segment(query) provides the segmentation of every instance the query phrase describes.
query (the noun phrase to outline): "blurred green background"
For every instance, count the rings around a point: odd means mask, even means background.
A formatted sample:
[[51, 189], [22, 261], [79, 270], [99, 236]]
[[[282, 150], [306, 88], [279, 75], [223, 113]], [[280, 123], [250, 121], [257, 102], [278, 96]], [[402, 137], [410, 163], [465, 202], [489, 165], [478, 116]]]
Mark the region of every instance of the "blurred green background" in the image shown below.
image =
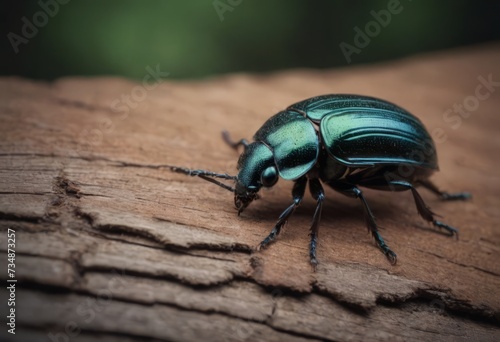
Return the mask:
[[[3, 30], [0, 74], [51, 80], [66, 75], [116, 75], [140, 79], [145, 73], [145, 67], [160, 65], [160, 70], [169, 72], [169, 78], [200, 78], [228, 72], [264, 72], [298, 67], [327, 68], [394, 59], [425, 51], [436, 50], [500, 39], [500, 1], [446, 1], [400, 0], [401, 13], [392, 15], [389, 23], [379, 31], [359, 53], [353, 53], [349, 64], [340, 47], [341, 42], [355, 46], [355, 26], [364, 32], [366, 24], [375, 19], [371, 11], [387, 10], [389, 1], [223, 0], [162, 0], [133, 1], [129, 0], [41, 0], [37, 1], [4, 1], [1, 14]], [[27, 21], [35, 24], [36, 33], [29, 39], [22, 32]]]

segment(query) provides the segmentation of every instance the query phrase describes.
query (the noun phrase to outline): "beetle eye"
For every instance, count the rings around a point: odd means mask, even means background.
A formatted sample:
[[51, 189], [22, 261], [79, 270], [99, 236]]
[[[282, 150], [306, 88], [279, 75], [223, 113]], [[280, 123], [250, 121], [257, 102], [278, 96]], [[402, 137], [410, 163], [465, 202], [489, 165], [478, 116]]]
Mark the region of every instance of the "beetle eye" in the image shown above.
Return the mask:
[[261, 175], [261, 181], [262, 185], [266, 187], [270, 187], [274, 185], [277, 182], [278, 178], [278, 174], [276, 169], [274, 166], [270, 166], [263, 171]]

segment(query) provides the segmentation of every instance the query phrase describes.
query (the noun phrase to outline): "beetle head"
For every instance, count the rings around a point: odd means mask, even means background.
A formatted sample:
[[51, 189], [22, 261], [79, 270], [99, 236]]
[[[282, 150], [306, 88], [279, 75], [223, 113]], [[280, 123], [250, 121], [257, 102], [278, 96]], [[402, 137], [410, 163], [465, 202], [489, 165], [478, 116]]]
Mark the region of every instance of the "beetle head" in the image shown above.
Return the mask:
[[254, 200], [258, 199], [258, 192], [262, 186], [267, 187], [271, 187], [277, 182], [279, 175], [275, 163], [273, 154], [269, 147], [260, 142], [255, 142], [248, 145], [245, 150], [240, 156], [237, 167], [239, 171], [236, 182], [234, 202], [239, 214]]
[[[267, 187], [272, 187], [277, 181], [279, 177], [274, 158], [273, 153], [268, 146], [261, 142], [254, 142], [246, 147], [239, 159], [237, 167], [239, 171], [238, 175], [234, 176], [203, 170], [198, 170], [174, 166], [167, 166], [171, 171], [181, 173], [190, 176], [197, 176], [205, 180], [234, 193], [234, 201], [239, 214], [254, 200], [259, 199], [258, 192], [262, 186]], [[230, 180], [236, 180], [236, 185], [234, 188], [215, 179], [216, 178]]]

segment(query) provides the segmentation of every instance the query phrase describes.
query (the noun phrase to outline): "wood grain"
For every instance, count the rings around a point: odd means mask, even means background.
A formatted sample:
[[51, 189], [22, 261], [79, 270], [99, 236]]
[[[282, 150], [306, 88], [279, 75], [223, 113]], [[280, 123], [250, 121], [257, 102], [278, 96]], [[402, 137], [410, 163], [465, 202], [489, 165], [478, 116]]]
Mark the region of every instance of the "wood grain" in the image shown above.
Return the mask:
[[[48, 83], [12, 77], [0, 79], [0, 269], [6, 270], [7, 228], [16, 229], [17, 333], [15, 337], [0, 329], [1, 340], [118, 341], [218, 341], [387, 340], [422, 341], [449, 340], [498, 340], [500, 315], [499, 155], [500, 101], [500, 45], [495, 44], [420, 56], [390, 63], [337, 70], [292, 70], [266, 75], [237, 74], [198, 81], [165, 81], [142, 93], [143, 84], [117, 78], [66, 78]], [[232, 195], [202, 180], [168, 172], [168, 164], [235, 174], [238, 154], [225, 145], [219, 134], [225, 128], [236, 138], [250, 138], [269, 116], [301, 99], [324, 93], [355, 93], [381, 97], [405, 107], [420, 118], [436, 139], [441, 171], [432, 178], [442, 188], [451, 191], [471, 191], [472, 201], [445, 203], [422, 189], [421, 195], [443, 221], [460, 229], [458, 241], [436, 231], [419, 218], [410, 193], [364, 191], [385, 237], [398, 256], [398, 264], [391, 267], [365, 230], [360, 203], [327, 190], [318, 250], [319, 266], [315, 273], [308, 262], [308, 231], [315, 202], [307, 197], [275, 244], [257, 253], [254, 248], [270, 230], [280, 213], [290, 202], [291, 183], [281, 181], [238, 217], [234, 208]], [[475, 89], [490, 77], [493, 81], [482, 92], [479, 100]], [[469, 109], [463, 117], [453, 111], [455, 103]], [[127, 106], [124, 96], [132, 100]]]

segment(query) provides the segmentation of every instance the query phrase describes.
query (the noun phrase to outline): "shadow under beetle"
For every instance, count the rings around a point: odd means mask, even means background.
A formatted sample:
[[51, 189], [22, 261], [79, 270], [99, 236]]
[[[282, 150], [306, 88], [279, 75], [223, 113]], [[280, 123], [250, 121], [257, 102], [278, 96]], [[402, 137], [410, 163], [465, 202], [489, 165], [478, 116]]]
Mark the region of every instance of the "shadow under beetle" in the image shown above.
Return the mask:
[[[317, 202], [311, 226], [309, 255], [312, 266], [317, 266], [316, 251], [319, 225], [323, 203], [325, 198], [322, 182], [346, 196], [361, 199], [367, 226], [379, 247], [392, 264], [396, 264], [397, 256], [387, 245], [378, 230], [375, 219], [359, 186], [380, 190], [401, 191], [411, 190], [419, 214], [435, 226], [446, 230], [452, 236], [459, 236], [456, 229], [435, 219], [435, 215], [425, 203], [415, 188], [421, 186], [431, 191], [444, 200], [468, 199], [472, 196], [468, 193], [449, 193], [441, 191], [429, 180], [429, 176], [438, 169], [436, 150], [432, 139], [419, 119], [395, 104], [376, 98], [357, 95], [324, 95], [304, 100], [292, 105], [268, 119], [254, 135], [254, 142], [249, 143], [244, 138], [237, 142], [231, 141], [227, 132], [223, 132], [223, 138], [232, 148], [245, 147], [238, 161], [238, 176], [233, 176], [202, 170], [195, 170], [178, 167], [170, 167], [172, 171], [200, 177], [233, 192], [235, 205], [239, 214], [256, 198], [261, 187], [272, 187], [281, 178], [295, 182], [292, 192], [293, 201], [283, 212], [268, 236], [260, 243], [259, 248], [266, 246], [278, 236], [282, 228], [302, 201], [308, 181], [311, 195]], [[218, 181], [214, 178], [234, 180], [236, 184], [234, 188]]]

